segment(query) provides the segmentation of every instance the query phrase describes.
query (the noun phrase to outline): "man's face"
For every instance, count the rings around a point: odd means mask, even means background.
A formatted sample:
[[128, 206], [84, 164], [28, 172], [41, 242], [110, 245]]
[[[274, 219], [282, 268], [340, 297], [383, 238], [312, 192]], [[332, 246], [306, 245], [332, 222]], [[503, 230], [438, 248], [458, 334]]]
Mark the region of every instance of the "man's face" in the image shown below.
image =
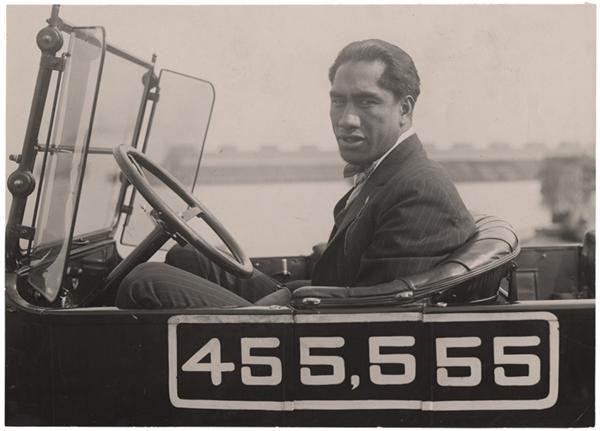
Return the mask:
[[368, 165], [382, 156], [394, 145], [401, 132], [402, 110], [401, 101], [396, 99], [391, 91], [381, 88], [378, 84], [379, 79], [384, 71], [385, 66], [382, 62], [376, 61], [369, 62], [361, 61], [343, 63], [336, 72], [330, 93], [330, 116], [333, 128], [338, 144], [341, 156], [346, 162], [358, 165]]

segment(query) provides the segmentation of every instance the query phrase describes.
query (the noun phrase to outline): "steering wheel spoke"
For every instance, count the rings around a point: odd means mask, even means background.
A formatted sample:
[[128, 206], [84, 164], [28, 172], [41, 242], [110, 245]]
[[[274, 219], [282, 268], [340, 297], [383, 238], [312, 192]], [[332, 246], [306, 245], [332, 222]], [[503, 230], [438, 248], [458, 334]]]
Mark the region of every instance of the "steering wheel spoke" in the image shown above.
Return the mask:
[[179, 216], [183, 221], [187, 222], [196, 217], [200, 216], [204, 212], [201, 208], [197, 207], [191, 207], [186, 210], [180, 213]]

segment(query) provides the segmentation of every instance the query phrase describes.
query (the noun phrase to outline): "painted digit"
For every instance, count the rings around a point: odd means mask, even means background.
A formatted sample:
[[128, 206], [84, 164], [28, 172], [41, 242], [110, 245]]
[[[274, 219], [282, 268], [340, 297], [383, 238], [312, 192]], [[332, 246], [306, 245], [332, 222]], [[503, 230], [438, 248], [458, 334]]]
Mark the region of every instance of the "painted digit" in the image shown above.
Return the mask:
[[300, 379], [302, 384], [307, 385], [333, 385], [342, 383], [345, 378], [345, 369], [344, 358], [337, 356], [311, 355], [310, 348], [341, 348], [345, 343], [344, 338], [340, 337], [300, 337], [300, 365], [323, 365], [330, 366], [332, 370], [331, 374], [321, 375], [313, 375], [309, 367], [301, 367], [300, 372]]
[[504, 367], [496, 367], [494, 370], [494, 378], [497, 385], [504, 386], [531, 386], [536, 384], [541, 380], [540, 363], [540, 358], [532, 354], [508, 354], [503, 350], [507, 347], [515, 347], [536, 346], [540, 344], [540, 338], [536, 336], [521, 336], [517, 337], [494, 337], [494, 362], [498, 365], [506, 365], [513, 364], [526, 365], [528, 369], [527, 375], [521, 376], [506, 376]]
[[[378, 337], [369, 337], [369, 354], [370, 362], [369, 373], [371, 381], [375, 384], [380, 385], [398, 385], [407, 384], [413, 382], [416, 376], [416, 358], [411, 354], [405, 353], [397, 354], [385, 354], [381, 352], [381, 347], [409, 347], [415, 345], [415, 338], [411, 336], [382, 336]], [[401, 374], [383, 374], [381, 366], [376, 364], [404, 364], [404, 372]]]
[[[222, 372], [229, 372], [234, 370], [234, 364], [230, 362], [226, 363], [221, 363], [221, 345], [220, 340], [216, 338], [212, 338], [186, 362], [182, 366], [182, 371], [191, 372], [210, 372], [211, 380], [216, 387], [222, 383]], [[199, 362], [207, 356], [209, 356], [209, 362]]]
[[[470, 357], [448, 357], [448, 348], [461, 348], [476, 347], [481, 345], [481, 339], [478, 337], [449, 337], [447, 338], [440, 338], [436, 339], [437, 383], [441, 386], [470, 387], [477, 386], [481, 381], [481, 362], [478, 358]], [[469, 376], [450, 377], [446, 367], [454, 367], [469, 368]]]
[[265, 365], [269, 367], [270, 371], [269, 375], [261, 376], [254, 376], [251, 371], [251, 367], [247, 366], [242, 366], [241, 371], [241, 380], [244, 385], [253, 385], [274, 386], [280, 384], [282, 380], [282, 364], [279, 358], [271, 356], [252, 356], [251, 349], [256, 348], [274, 348], [279, 347], [281, 341], [277, 338], [269, 337], [263, 338], [241, 338], [241, 360], [242, 364], [253, 365]]

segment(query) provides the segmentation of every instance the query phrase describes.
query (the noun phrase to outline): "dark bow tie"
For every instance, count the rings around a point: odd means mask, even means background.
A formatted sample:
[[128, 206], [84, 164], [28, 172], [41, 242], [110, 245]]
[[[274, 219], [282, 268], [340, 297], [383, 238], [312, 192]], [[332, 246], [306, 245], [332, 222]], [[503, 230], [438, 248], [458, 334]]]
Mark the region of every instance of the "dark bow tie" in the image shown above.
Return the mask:
[[344, 178], [347, 178], [352, 177], [359, 174], [369, 172], [371, 167], [371, 164], [365, 166], [365, 165], [346, 164], [343, 170], [343, 174]]
[[363, 165], [348, 164], [344, 167], [343, 174], [345, 178], [356, 177], [354, 182], [356, 186], [366, 180], [373, 170], [374, 166], [373, 164]]

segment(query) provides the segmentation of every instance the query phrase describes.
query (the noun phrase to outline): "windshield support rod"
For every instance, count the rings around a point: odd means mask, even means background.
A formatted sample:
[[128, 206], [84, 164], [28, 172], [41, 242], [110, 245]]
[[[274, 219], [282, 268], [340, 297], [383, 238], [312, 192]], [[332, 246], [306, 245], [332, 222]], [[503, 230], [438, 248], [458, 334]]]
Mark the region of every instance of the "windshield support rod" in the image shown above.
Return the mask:
[[[107, 42], [105, 43], [106, 51], [132, 62], [147, 69], [153, 69], [153, 64], [143, 60]], [[57, 17], [55, 21], [58, 28], [62, 31], [66, 33], [70, 34], [77, 31], [78, 27], [73, 26], [67, 23], [61, 18]]]
[[48, 26], [39, 31], [36, 37], [37, 44], [42, 53], [33, 97], [25, 135], [24, 143], [18, 167], [8, 179], [8, 187], [13, 196], [6, 229], [5, 243], [6, 251], [5, 260], [6, 270], [11, 271], [16, 269], [19, 250], [20, 226], [23, 220], [28, 193], [18, 193], [16, 185], [12, 179], [30, 175], [33, 169], [37, 152], [38, 138], [52, 74], [54, 70], [51, 65], [55, 63], [55, 54], [63, 46], [63, 39], [61, 33], [52, 23], [57, 12], [53, 7], [52, 16]]

